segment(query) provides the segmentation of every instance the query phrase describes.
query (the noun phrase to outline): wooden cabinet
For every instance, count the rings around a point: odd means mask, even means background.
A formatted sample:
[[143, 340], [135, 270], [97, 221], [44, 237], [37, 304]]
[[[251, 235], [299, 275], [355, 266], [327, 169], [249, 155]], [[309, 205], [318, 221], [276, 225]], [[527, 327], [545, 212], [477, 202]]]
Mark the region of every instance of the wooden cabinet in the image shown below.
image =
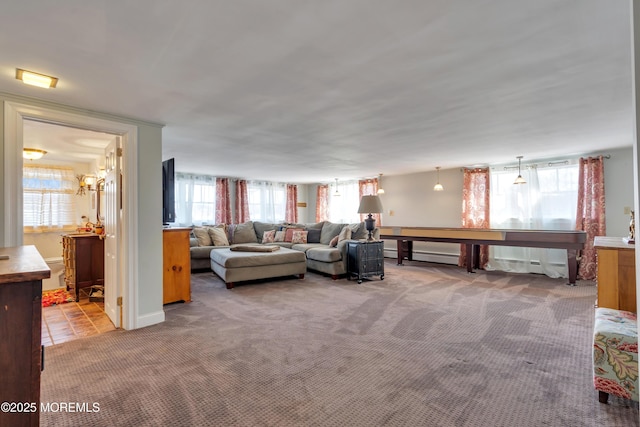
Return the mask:
[[76, 301], [79, 301], [79, 290], [94, 285], [104, 285], [104, 241], [99, 235], [88, 233], [86, 234], [73, 234], [63, 235], [63, 254], [65, 269], [65, 280], [67, 289], [75, 295]]
[[34, 246], [23, 246], [12, 248], [0, 248], [0, 255], [9, 259], [0, 259], [0, 334], [1, 345], [0, 356], [0, 402], [13, 402], [19, 405], [29, 405], [28, 411], [10, 412], [0, 411], [0, 426], [39, 426], [40, 388], [40, 376], [42, 367], [43, 351], [41, 344], [42, 292], [42, 279], [50, 277], [50, 270]]
[[380, 276], [381, 281], [384, 277], [384, 241], [349, 241], [347, 244], [347, 278], [355, 276], [360, 284], [363, 278], [375, 276]]
[[189, 237], [190, 229], [186, 228], [163, 229], [163, 304], [166, 304], [179, 301], [189, 302], [191, 300], [190, 285], [190, 250]]
[[621, 237], [609, 237], [597, 236], [594, 241], [594, 246], [597, 252], [597, 306], [636, 312], [636, 290], [635, 245], [625, 243]]

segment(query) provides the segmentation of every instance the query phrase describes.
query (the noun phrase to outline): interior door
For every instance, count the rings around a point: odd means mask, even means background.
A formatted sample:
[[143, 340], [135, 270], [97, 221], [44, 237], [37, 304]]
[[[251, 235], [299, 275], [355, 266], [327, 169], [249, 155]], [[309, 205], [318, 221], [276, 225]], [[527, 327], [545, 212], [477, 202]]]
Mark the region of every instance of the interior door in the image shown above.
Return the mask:
[[104, 210], [99, 213], [103, 218], [105, 237], [104, 243], [105, 257], [105, 297], [104, 304], [105, 312], [116, 327], [121, 327], [122, 305], [117, 303], [122, 294], [122, 279], [120, 275], [120, 252], [119, 247], [121, 224], [121, 187], [120, 183], [121, 177], [121, 155], [122, 145], [120, 136], [116, 136], [114, 140], [108, 145], [105, 151], [106, 156], [104, 186]]

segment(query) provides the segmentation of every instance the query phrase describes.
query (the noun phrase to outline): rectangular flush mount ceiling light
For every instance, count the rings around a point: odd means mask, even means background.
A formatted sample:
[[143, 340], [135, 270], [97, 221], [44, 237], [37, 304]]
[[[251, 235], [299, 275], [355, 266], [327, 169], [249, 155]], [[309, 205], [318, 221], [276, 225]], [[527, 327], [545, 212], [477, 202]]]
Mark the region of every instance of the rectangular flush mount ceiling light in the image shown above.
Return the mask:
[[53, 77], [17, 68], [16, 71], [16, 79], [21, 80], [26, 84], [44, 88], [55, 88], [58, 82], [58, 78]]

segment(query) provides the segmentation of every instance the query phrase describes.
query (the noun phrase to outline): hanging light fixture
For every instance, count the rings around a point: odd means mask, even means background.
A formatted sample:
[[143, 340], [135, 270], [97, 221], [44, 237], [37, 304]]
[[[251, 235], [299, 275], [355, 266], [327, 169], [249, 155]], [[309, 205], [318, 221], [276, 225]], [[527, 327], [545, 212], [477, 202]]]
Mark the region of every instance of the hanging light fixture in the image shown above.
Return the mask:
[[338, 190], [338, 178], [335, 178], [335, 190], [334, 197], [337, 197], [341, 195]]
[[440, 185], [439, 178], [439, 174], [440, 166], [436, 167], [437, 175], [437, 182], [434, 187], [433, 190], [436, 191], [443, 191], [444, 189], [444, 188], [441, 183]]
[[378, 187], [377, 194], [384, 194], [385, 192], [385, 191], [381, 186], [381, 180], [382, 174], [381, 172], [378, 176]]
[[514, 180], [514, 184], [524, 184], [527, 182], [526, 181], [521, 175], [521, 159], [524, 157], [522, 156], [517, 156], [518, 162], [518, 175], [515, 181]]
[[44, 150], [37, 149], [31, 148], [24, 148], [23, 151], [23, 158], [30, 160], [37, 160], [43, 157], [47, 152]]

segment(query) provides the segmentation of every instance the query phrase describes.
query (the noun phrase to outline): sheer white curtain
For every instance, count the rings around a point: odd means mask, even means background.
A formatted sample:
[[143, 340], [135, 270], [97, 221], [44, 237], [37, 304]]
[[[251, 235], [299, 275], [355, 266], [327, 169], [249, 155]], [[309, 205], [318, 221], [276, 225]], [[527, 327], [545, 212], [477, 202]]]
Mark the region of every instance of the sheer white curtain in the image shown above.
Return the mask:
[[248, 181], [247, 186], [249, 209], [249, 215], [252, 221], [256, 221], [276, 223], [285, 221], [286, 203], [286, 184], [282, 183], [255, 181]]
[[176, 211], [176, 222], [183, 226], [210, 224], [215, 224], [216, 189], [215, 182], [216, 180], [214, 176], [176, 173], [176, 191], [175, 195]]
[[[336, 223], [355, 223], [360, 222], [360, 216], [357, 211], [359, 206], [360, 199], [359, 190], [359, 184], [357, 180], [346, 181], [331, 185], [329, 189], [329, 221]], [[339, 195], [336, 195], [336, 187], [337, 189]]]
[[[503, 171], [491, 171], [491, 180], [490, 227], [498, 229], [520, 229], [573, 230], [575, 222], [578, 181], [578, 164], [563, 164], [555, 166], [538, 167], [532, 164], [521, 171], [526, 184], [513, 184], [516, 174], [513, 170]], [[548, 249], [490, 246], [487, 270], [499, 270], [513, 272], [528, 272], [541, 273], [553, 278], [568, 277], [566, 249]]]
[[75, 192], [78, 185], [73, 169], [69, 167], [25, 164], [23, 168], [23, 219], [24, 231], [39, 231], [70, 230], [75, 228], [77, 223]]

